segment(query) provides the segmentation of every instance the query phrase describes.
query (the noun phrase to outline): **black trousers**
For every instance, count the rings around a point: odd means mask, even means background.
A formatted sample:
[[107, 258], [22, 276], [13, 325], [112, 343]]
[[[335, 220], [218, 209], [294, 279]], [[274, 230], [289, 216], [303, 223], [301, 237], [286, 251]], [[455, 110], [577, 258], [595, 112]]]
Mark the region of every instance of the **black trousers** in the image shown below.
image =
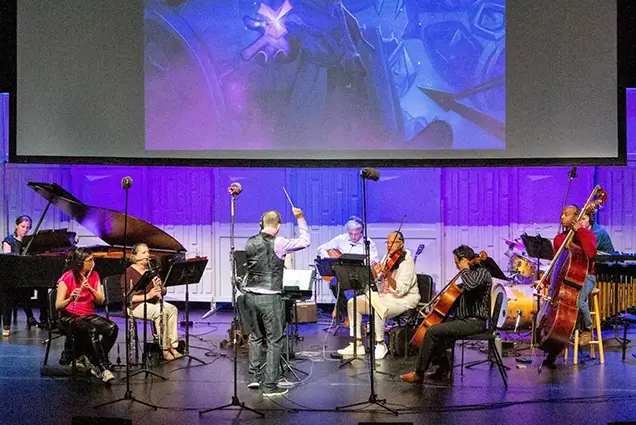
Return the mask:
[[486, 321], [482, 319], [472, 318], [453, 318], [439, 324], [431, 326], [426, 332], [417, 357], [416, 364], [416, 371], [418, 375], [422, 376], [425, 372], [433, 359], [437, 359], [442, 372], [449, 372], [451, 365], [446, 350], [449, 346], [462, 337], [484, 332], [486, 328]]
[[283, 333], [285, 321], [284, 302], [280, 294], [258, 294], [247, 292], [245, 298], [247, 308], [250, 312], [252, 320], [252, 329], [250, 334], [249, 359], [249, 373], [257, 377], [263, 363], [262, 346], [267, 345], [266, 351], [264, 373], [262, 377], [262, 386], [265, 391], [276, 389], [280, 374], [280, 361], [283, 345]]
[[101, 372], [109, 368], [108, 355], [115, 343], [118, 335], [118, 326], [112, 321], [95, 314], [86, 316], [77, 316], [64, 313], [60, 321], [65, 331], [69, 334], [71, 333], [76, 336], [79, 341], [87, 341], [87, 345], [89, 358], [92, 364], [97, 365]]

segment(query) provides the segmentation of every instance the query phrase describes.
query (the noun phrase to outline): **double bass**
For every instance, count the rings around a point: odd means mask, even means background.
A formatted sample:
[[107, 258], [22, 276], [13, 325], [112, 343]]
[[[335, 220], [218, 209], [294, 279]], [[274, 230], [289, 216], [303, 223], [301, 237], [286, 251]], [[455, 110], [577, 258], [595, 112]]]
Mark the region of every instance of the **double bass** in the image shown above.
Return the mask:
[[[578, 307], [577, 303], [580, 290], [584, 283], [587, 276], [590, 259], [586, 256], [581, 247], [573, 242], [575, 231], [570, 229], [563, 243], [555, 255], [549, 267], [537, 285], [538, 288], [548, 287], [546, 296], [537, 294], [544, 301], [541, 306], [537, 318], [537, 329], [539, 340], [538, 347], [548, 355], [556, 357], [568, 344], [575, 325], [578, 313]], [[578, 216], [576, 221], [580, 221], [584, 214], [592, 214], [607, 198], [607, 194], [600, 186], [596, 186]]]
[[[463, 271], [459, 271], [442, 291], [420, 310], [419, 314], [425, 317], [417, 329], [410, 342], [414, 346], [419, 347], [423, 341], [426, 331], [432, 326], [443, 322], [447, 317], [451, 309], [458, 299], [462, 292], [462, 290], [456, 283]], [[486, 260], [489, 257], [485, 251], [481, 251], [479, 256], [469, 261], [471, 266]], [[425, 316], [422, 312], [433, 303], [435, 303], [429, 313]]]

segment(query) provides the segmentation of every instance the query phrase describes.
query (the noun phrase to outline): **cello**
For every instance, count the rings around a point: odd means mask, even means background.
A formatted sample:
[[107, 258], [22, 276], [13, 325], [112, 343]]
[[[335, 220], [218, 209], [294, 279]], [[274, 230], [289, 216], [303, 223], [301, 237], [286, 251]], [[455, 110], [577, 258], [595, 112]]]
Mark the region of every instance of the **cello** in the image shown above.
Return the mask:
[[[424, 319], [417, 329], [410, 341], [411, 344], [419, 348], [424, 338], [427, 329], [434, 325], [441, 323], [446, 319], [451, 309], [458, 299], [462, 292], [462, 290], [456, 283], [463, 271], [459, 271], [441, 292], [417, 313], [424, 317]], [[468, 262], [471, 266], [486, 260], [489, 257], [485, 251], [481, 251], [478, 256]], [[427, 316], [421, 312], [434, 303], [434, 304]]]
[[[544, 301], [539, 310], [537, 317], [537, 329], [539, 341], [538, 347], [550, 356], [556, 357], [568, 344], [576, 323], [578, 312], [577, 302], [580, 290], [584, 283], [587, 276], [590, 259], [585, 255], [581, 247], [573, 242], [575, 231], [570, 229], [546, 272], [537, 284], [537, 288], [548, 287], [547, 295], [535, 294]], [[596, 186], [578, 216], [576, 221], [580, 221], [583, 215], [593, 213], [607, 198], [607, 194], [600, 186]]]

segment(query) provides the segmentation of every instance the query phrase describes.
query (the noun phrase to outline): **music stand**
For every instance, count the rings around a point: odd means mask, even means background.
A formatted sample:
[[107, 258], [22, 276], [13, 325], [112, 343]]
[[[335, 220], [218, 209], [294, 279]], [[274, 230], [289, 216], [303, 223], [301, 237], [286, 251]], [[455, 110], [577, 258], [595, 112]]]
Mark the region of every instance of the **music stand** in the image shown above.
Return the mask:
[[207, 265], [209, 259], [198, 257], [197, 258], [181, 262], [177, 262], [172, 264], [162, 285], [166, 287], [181, 285], [185, 285], [185, 320], [186, 324], [185, 337], [185, 346], [183, 358], [193, 359], [203, 364], [207, 364], [200, 359], [189, 354], [189, 283], [199, 283]]
[[[151, 403], [142, 401], [135, 398], [130, 389], [130, 378], [135, 375], [144, 372], [152, 374], [165, 380], [168, 379], [145, 368], [148, 363], [144, 362], [144, 368], [131, 375], [132, 346], [132, 337], [129, 324], [131, 319], [129, 316], [128, 311], [125, 311], [124, 318], [125, 318], [126, 336], [126, 388], [124, 396], [118, 399], [96, 405], [94, 408], [98, 408], [126, 400], [133, 401], [139, 403], [157, 410], [157, 406]], [[126, 293], [125, 304], [126, 310], [130, 307], [133, 294], [143, 290], [145, 298], [147, 284], [148, 285], [156, 274], [148, 270], [144, 274], [132, 288]], [[146, 349], [145, 345], [146, 331], [144, 325], [144, 350]], [[143, 356], [147, 359], [147, 355]], [[144, 297], [144, 303], [146, 301]]]
[[[353, 357], [343, 361], [338, 367], [342, 367], [347, 364], [352, 363], [355, 359], [364, 360], [357, 357], [357, 343], [355, 333], [357, 329], [357, 302], [355, 299], [359, 293], [363, 293], [365, 288], [373, 283], [369, 277], [368, 267], [364, 265], [363, 255], [361, 260], [353, 259], [347, 257], [338, 259], [338, 264], [334, 264], [333, 268], [335, 275], [338, 280], [341, 289], [354, 291], [353, 304], [353, 320], [351, 321], [354, 331], [354, 342]], [[361, 338], [362, 334], [357, 336]]]
[[[528, 257], [536, 258], [536, 263], [535, 280], [539, 280], [540, 259], [552, 260], [554, 256], [554, 249], [550, 240], [542, 237], [539, 235], [533, 237], [526, 234], [521, 235]], [[539, 313], [541, 305], [541, 301], [539, 295], [536, 298], [536, 311], [533, 315], [531, 344], [530, 348], [534, 348], [534, 344], [538, 343], [537, 338], [538, 336], [536, 330], [537, 322], [537, 317]]]
[[[322, 277], [335, 277], [335, 273], [333, 269], [334, 264], [339, 264], [340, 259], [335, 257], [324, 257], [326, 258], [317, 257], [314, 262], [316, 270]], [[340, 316], [337, 310], [337, 300], [336, 303], [336, 324], [333, 336], [337, 334], [342, 326], [340, 322]], [[341, 294], [339, 282], [336, 278], [336, 282], [338, 286], [338, 293]], [[332, 325], [330, 324], [328, 327], [323, 329], [323, 331], [329, 331]], [[344, 295], [343, 291], [341, 295]]]
[[[312, 297], [316, 271], [314, 270], [297, 270], [285, 269], [283, 276], [283, 300], [285, 304], [285, 349], [281, 356], [281, 366], [284, 374], [286, 369], [292, 373], [297, 381], [301, 381], [298, 373], [308, 376], [309, 374], [291, 365], [292, 350], [290, 334], [294, 333], [294, 325], [295, 327], [295, 333], [294, 337], [298, 338], [298, 318], [296, 304], [297, 300], [305, 300]], [[295, 314], [291, 315], [294, 308]]]

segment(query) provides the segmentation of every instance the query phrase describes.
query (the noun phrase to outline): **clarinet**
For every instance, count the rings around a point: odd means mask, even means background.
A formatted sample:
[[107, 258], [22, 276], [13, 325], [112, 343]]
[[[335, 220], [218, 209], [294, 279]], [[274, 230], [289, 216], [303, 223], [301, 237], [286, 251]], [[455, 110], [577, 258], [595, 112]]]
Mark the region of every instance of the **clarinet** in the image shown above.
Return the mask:
[[[162, 349], [165, 349], [164, 344], [164, 307], [163, 292], [159, 297], [160, 316], [159, 321], [159, 343]], [[148, 262], [148, 269], [153, 273], [151, 262], [149, 257]], [[160, 282], [159, 287], [163, 289]], [[158, 273], [157, 276], [158, 278]]]

